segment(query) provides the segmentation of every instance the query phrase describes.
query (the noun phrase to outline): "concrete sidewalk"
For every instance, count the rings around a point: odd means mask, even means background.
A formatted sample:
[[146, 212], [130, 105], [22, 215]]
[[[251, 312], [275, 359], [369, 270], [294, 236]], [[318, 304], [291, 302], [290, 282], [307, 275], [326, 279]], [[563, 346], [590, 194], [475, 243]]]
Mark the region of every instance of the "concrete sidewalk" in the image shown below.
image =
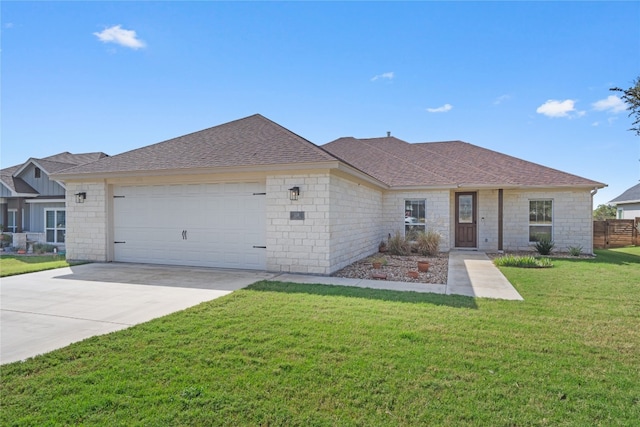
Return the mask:
[[348, 286], [377, 289], [441, 294], [511, 300], [524, 300], [501, 272], [483, 252], [471, 251], [451, 251], [449, 255], [448, 276], [447, 284], [432, 284], [361, 279], [340, 278], [336, 277], [312, 276], [288, 273], [280, 274], [269, 280], [276, 280], [286, 282]]

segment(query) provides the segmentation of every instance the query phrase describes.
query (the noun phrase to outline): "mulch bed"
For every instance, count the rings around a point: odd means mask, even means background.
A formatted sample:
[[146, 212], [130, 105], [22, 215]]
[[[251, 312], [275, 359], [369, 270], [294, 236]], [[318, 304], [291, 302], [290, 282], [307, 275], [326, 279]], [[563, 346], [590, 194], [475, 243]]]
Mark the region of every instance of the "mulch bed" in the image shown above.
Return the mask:
[[[448, 276], [448, 261], [449, 257], [448, 253], [441, 253], [434, 257], [414, 256], [398, 256], [379, 253], [375, 255], [356, 262], [334, 273], [332, 276], [346, 278], [369, 279], [435, 284], [446, 284]], [[418, 272], [417, 262], [419, 261], [428, 261], [430, 265], [428, 272]], [[372, 264], [373, 258], [384, 258], [387, 263], [379, 269], [374, 269]], [[418, 273], [418, 278], [412, 278], [408, 275], [410, 271], [414, 271]]]

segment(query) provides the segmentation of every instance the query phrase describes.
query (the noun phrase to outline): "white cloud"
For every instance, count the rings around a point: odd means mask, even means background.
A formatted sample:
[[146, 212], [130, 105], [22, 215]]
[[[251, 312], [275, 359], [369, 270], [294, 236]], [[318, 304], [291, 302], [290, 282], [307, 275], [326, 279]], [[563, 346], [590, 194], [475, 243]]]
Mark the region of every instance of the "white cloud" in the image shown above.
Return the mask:
[[447, 103], [442, 106], [435, 108], [427, 108], [427, 111], [431, 113], [441, 113], [450, 111], [453, 107], [452, 105]]
[[505, 94], [506, 95], [502, 95], [495, 99], [493, 103], [494, 105], [498, 105], [511, 99], [511, 95]]
[[[538, 114], [542, 114], [549, 117], [571, 117], [570, 113], [575, 112], [575, 100], [568, 99], [563, 101], [555, 100], [549, 100], [537, 108], [536, 111]], [[578, 115], [584, 115], [584, 112], [578, 112]]]
[[385, 79], [392, 80], [394, 77], [394, 72], [388, 72], [381, 74], [377, 75], [372, 78], [371, 77], [371, 81], [375, 81], [379, 79]]
[[10, 22], [8, 22], [4, 24], [4, 28], [6, 29], [10, 29], [14, 28], [14, 24]]
[[101, 41], [105, 43], [114, 43], [126, 47], [134, 49], [144, 48], [146, 45], [142, 40], [138, 39], [135, 30], [130, 30], [122, 29], [120, 24], [105, 29], [101, 32], [92, 33]]
[[627, 110], [627, 106], [621, 99], [614, 95], [611, 95], [606, 98], [598, 101], [592, 104], [592, 107], [597, 111], [606, 111], [612, 113], [619, 113]]

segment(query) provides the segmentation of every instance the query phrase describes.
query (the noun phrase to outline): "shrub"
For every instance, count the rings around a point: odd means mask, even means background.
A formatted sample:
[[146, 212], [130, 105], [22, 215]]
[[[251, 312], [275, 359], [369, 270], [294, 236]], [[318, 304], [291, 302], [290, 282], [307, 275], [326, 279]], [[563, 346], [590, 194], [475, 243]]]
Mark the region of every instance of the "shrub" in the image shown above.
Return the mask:
[[581, 255], [583, 250], [582, 246], [570, 246], [569, 245], [568, 250], [571, 256], [576, 256], [576, 257]]
[[396, 232], [395, 235], [390, 238], [388, 242], [388, 250], [390, 254], [404, 256], [410, 254], [411, 246], [404, 236], [401, 235], [400, 232]]
[[33, 252], [37, 254], [39, 254], [50, 253], [54, 251], [55, 246], [50, 244], [40, 243], [35, 243], [33, 246]]
[[550, 255], [555, 245], [555, 244], [552, 240], [545, 238], [543, 238], [536, 242], [535, 247], [536, 251], [541, 255]]
[[416, 241], [415, 245], [418, 253], [419, 253], [423, 256], [433, 256], [438, 255], [441, 238], [440, 234], [434, 231], [429, 230], [425, 232], [420, 232], [416, 237]]
[[510, 267], [531, 268], [549, 268], [554, 266], [549, 258], [536, 258], [532, 256], [523, 256], [505, 255], [494, 260], [494, 264], [498, 266]]

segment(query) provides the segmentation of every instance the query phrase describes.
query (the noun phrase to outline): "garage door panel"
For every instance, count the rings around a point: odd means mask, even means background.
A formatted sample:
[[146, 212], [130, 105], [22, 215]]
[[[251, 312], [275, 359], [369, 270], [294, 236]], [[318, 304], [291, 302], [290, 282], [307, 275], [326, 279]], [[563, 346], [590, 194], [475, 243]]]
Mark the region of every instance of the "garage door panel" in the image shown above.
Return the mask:
[[118, 186], [114, 188], [114, 206], [114, 240], [127, 242], [114, 245], [114, 257], [116, 261], [236, 268], [266, 269], [265, 250], [252, 247], [265, 245], [266, 237], [266, 215], [264, 195], [253, 195], [265, 191], [265, 183], [234, 183], [226, 184], [162, 185], [150, 186]]

